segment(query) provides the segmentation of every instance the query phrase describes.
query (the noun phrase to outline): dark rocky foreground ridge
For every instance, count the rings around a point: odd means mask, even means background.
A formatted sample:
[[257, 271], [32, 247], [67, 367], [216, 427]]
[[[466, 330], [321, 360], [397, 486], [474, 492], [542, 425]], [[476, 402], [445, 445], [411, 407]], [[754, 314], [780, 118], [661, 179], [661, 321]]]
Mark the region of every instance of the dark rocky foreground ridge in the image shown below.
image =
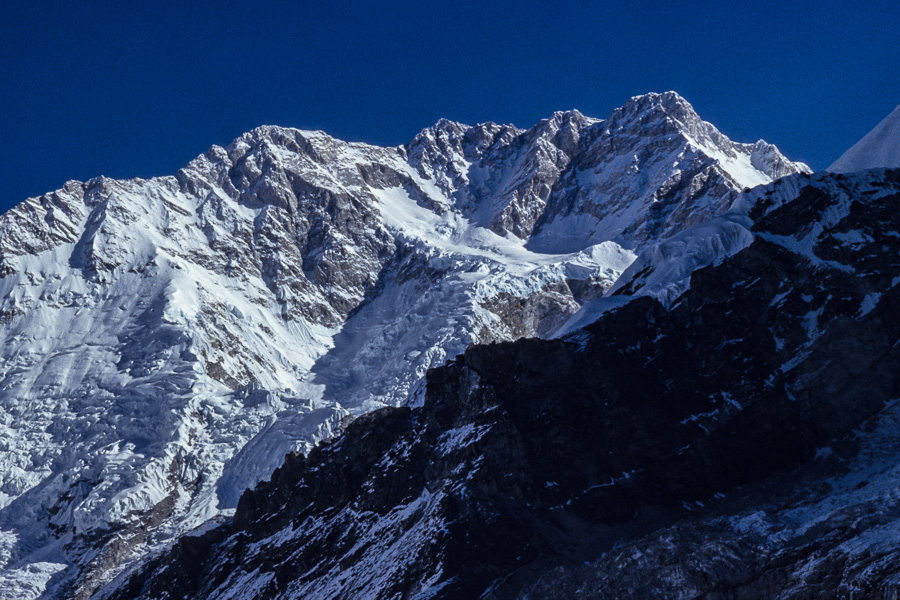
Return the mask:
[[894, 543], [900, 520], [900, 442], [895, 434], [900, 382], [900, 170], [841, 176], [797, 177], [771, 187], [750, 212], [754, 241], [740, 252], [693, 273], [690, 288], [668, 309], [652, 298], [638, 298], [561, 340], [531, 340], [472, 347], [450, 364], [430, 371], [424, 407], [380, 410], [349, 423], [341, 435], [304, 456], [290, 455], [270, 480], [243, 495], [231, 524], [181, 541], [101, 594], [110, 598], [860, 598], [894, 598], [900, 590], [900, 552]]

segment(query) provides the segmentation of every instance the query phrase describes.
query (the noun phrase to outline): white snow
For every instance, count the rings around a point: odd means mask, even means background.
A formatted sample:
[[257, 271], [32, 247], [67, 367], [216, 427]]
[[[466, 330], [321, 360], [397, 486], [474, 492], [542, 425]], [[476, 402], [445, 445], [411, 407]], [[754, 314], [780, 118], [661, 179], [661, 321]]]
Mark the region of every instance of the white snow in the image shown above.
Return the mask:
[[857, 317], [861, 317], [864, 316], [873, 310], [876, 306], [882, 294], [880, 293], [874, 292], [866, 295], [863, 299]]
[[702, 267], [715, 264], [749, 246], [754, 238], [749, 229], [752, 222], [746, 215], [735, 211], [731, 211], [685, 231], [671, 238], [648, 247], [606, 294], [613, 294], [631, 284], [631, 295], [654, 297], [669, 306], [688, 288], [691, 274]]
[[[175, 176], [148, 180], [71, 182], [57, 192], [27, 201], [0, 218], [0, 265], [10, 271], [0, 279], [0, 597], [36, 597], [53, 577], [66, 581], [103, 552], [79, 540], [110, 525], [139, 524], [153, 511], [168, 511], [147, 538], [135, 539], [135, 557], [234, 509], [240, 492], [268, 476], [291, 450], [305, 451], [334, 432], [343, 418], [385, 406], [420, 401], [424, 373], [505, 324], [488, 307], [497, 297], [528, 298], [577, 278], [609, 288], [624, 271], [635, 272], [636, 248], [657, 241], [625, 232], [643, 223], [656, 192], [698, 160], [728, 172], [729, 192], [772, 179], [753, 165], [772, 151], [744, 145], [725, 152], [707, 139], [672, 139], [676, 149], [653, 155], [653, 135], [634, 138], [650, 150], [636, 151], [595, 170], [574, 173], [595, 213], [578, 209], [555, 216], [532, 240], [494, 233], [491, 220], [519, 199], [518, 189], [531, 175], [566, 168], [558, 149], [539, 135], [534, 146], [493, 165], [453, 150], [441, 161], [413, 166], [403, 150], [339, 142], [322, 133], [262, 127], [239, 138], [229, 149], [213, 147]], [[374, 207], [374, 219], [353, 233], [390, 244], [406, 253], [408, 272], [370, 273], [381, 285], [369, 298], [337, 281], [322, 289], [305, 280], [304, 261], [315, 257], [293, 254], [290, 212], [268, 201], [292, 185], [286, 171], [308, 185]], [[657, 269], [641, 291], [670, 301], [686, 287], [692, 269], [714, 261], [748, 243], [740, 215], [730, 215], [690, 235], [675, 234], [637, 259]], [[626, 300], [608, 297], [584, 304], [560, 332], [571, 331]], [[380, 165], [406, 178], [404, 186], [369, 185], [360, 175], [360, 166]], [[335, 226], [332, 249], [361, 260], [368, 248]], [[694, 197], [699, 222], [723, 210], [720, 198]], [[354, 312], [331, 321], [317, 319], [314, 308], [339, 316], [338, 301], [358, 306]], [[127, 562], [94, 574], [102, 583], [128, 567]], [[540, 125], [554, 135], [563, 112]], [[524, 132], [490, 124], [485, 127], [512, 137]], [[262, 576], [243, 574], [249, 594]], [[602, 127], [602, 122], [582, 117], [586, 127]], [[272, 269], [291, 274], [293, 279], [278, 280]], [[475, 439], [462, 431], [456, 445]], [[424, 140], [438, 143], [434, 130]]]
[[845, 173], [874, 168], [895, 168], [900, 167], [900, 104], [892, 112], [873, 129], [849, 149], [826, 170], [831, 172]]

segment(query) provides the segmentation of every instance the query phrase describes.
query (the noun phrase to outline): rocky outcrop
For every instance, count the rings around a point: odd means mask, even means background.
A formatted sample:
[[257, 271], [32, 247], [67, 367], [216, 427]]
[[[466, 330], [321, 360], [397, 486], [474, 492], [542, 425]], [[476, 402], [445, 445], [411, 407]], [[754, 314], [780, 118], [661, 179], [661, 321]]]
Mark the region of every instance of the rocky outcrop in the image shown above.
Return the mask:
[[852, 178], [822, 176], [787, 181], [756, 193], [750, 212], [751, 243], [692, 274], [689, 288], [668, 308], [648, 295], [606, 312], [598, 321], [559, 340], [530, 339], [473, 347], [447, 365], [430, 371], [422, 408], [384, 409], [351, 422], [341, 435], [304, 455], [292, 454], [270, 480], [242, 496], [232, 522], [207, 534], [180, 540], [171, 550], [107, 590], [109, 598], [222, 598], [249, 595], [261, 598], [598, 598], [602, 597], [745, 598], [778, 595], [795, 598], [892, 597], [898, 580], [892, 534], [900, 528], [896, 488], [900, 481], [896, 399], [900, 396], [900, 237], [900, 171], [875, 171]]
[[637, 249], [660, 239], [667, 238], [728, 209], [740, 191], [791, 174], [810, 171], [805, 165], [787, 160], [775, 147], [761, 140], [753, 144], [734, 143], [698, 116], [688, 102], [674, 92], [634, 97], [604, 121], [589, 118], [576, 111], [558, 112], [526, 131], [490, 123], [469, 127], [445, 120], [419, 134], [406, 148], [411, 165], [443, 191], [469, 219], [502, 235], [509, 233], [528, 242], [530, 248], [544, 252], [570, 252], [600, 241], [615, 240]]
[[[692, 221], [723, 210], [739, 190], [804, 165], [758, 160], [761, 149], [729, 142], [672, 93], [635, 98], [608, 123], [572, 111], [556, 113], [528, 130], [488, 123], [472, 127], [442, 120], [403, 147], [385, 148], [337, 140], [323, 133], [263, 125], [222, 147], [214, 146], [170, 177], [118, 181], [101, 177], [26, 201], [0, 218], [0, 441], [0, 499], [0, 596], [22, 585], [60, 597], [104, 582], [134, 558], [234, 507], [240, 492], [270, 474], [288, 451], [308, 450], [342, 418], [389, 406], [422, 404], [425, 372], [475, 343], [554, 334], [584, 304], [612, 285], [633, 259], [635, 251]], [[675, 185], [683, 172], [710, 185]], [[619, 169], [635, 155], [642, 161], [640, 169]], [[672, 219], [655, 209], [663, 195]], [[647, 230], [648, 215], [663, 225]]]

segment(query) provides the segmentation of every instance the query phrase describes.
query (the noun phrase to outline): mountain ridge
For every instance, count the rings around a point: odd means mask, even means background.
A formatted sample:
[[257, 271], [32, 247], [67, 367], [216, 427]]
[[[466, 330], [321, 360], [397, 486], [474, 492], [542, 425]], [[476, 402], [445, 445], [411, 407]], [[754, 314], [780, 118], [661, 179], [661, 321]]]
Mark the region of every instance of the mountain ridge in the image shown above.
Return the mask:
[[849, 149], [836, 161], [828, 167], [827, 171], [843, 173], [875, 168], [895, 168], [900, 166], [900, 111], [899, 104], [894, 110], [860, 140]]
[[[897, 410], [900, 356], [900, 264], [897, 235], [900, 170], [878, 170], [850, 175], [798, 174], [741, 195], [753, 241], [694, 271], [691, 284], [669, 307], [647, 295], [611, 310], [586, 327], [556, 340], [527, 339], [472, 347], [451, 362], [430, 371], [423, 406], [382, 409], [351, 422], [343, 434], [305, 454], [290, 454], [271, 479], [242, 495], [232, 522], [198, 538], [184, 539], [108, 589], [109, 599], [222, 598], [246, 595], [263, 598], [571, 598], [822, 597], [891, 597], [898, 589], [896, 533], [900, 528]], [[710, 235], [706, 223], [695, 234]]]
[[[644, 124], [639, 113], [623, 113], [615, 129], [573, 111], [560, 112], [527, 130], [487, 123], [466, 129], [446, 121], [427, 129], [406, 146], [390, 148], [343, 142], [325, 134], [265, 125], [244, 134], [227, 147], [213, 146], [172, 176], [121, 181], [100, 177], [28, 200], [0, 216], [0, 328], [5, 356], [0, 368], [0, 427], [10, 443], [0, 458], [0, 595], [88, 596], [129, 562], [195, 526], [229, 514], [242, 491], [268, 476], [291, 450], [306, 451], [335, 432], [345, 418], [383, 407], [423, 402], [424, 374], [474, 343], [551, 335], [586, 303], [605, 294], [641, 249], [726, 209], [747, 183], [772, 179], [753, 165], [754, 145], [727, 144], [674, 96], [654, 95]], [[662, 105], [668, 103], [705, 137], [689, 140]]]

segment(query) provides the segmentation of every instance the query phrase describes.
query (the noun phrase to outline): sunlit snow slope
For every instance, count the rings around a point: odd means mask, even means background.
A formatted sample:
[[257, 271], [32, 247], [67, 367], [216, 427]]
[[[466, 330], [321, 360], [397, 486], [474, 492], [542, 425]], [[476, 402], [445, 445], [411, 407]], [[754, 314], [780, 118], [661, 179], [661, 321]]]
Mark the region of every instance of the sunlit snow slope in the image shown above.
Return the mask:
[[900, 104], [890, 114], [871, 131], [847, 151], [832, 165], [827, 170], [831, 172], [845, 173], [874, 168], [895, 168], [900, 167]]
[[491, 123], [470, 127], [442, 120], [403, 147], [383, 148], [342, 142], [321, 133], [260, 126], [225, 148], [214, 146], [172, 177], [122, 181], [98, 178], [28, 200], [0, 218], [0, 598], [85, 597], [136, 558], [176, 535], [229, 512], [242, 490], [269, 476], [286, 453], [330, 436], [345, 418], [383, 406], [417, 402], [425, 371], [477, 342], [552, 335], [584, 305], [609, 289], [641, 249], [726, 210], [740, 190], [807, 168], [786, 160], [771, 144], [734, 144], [698, 117], [683, 99], [672, 92], [635, 97], [604, 122], [575, 112], [557, 113], [527, 131]]

